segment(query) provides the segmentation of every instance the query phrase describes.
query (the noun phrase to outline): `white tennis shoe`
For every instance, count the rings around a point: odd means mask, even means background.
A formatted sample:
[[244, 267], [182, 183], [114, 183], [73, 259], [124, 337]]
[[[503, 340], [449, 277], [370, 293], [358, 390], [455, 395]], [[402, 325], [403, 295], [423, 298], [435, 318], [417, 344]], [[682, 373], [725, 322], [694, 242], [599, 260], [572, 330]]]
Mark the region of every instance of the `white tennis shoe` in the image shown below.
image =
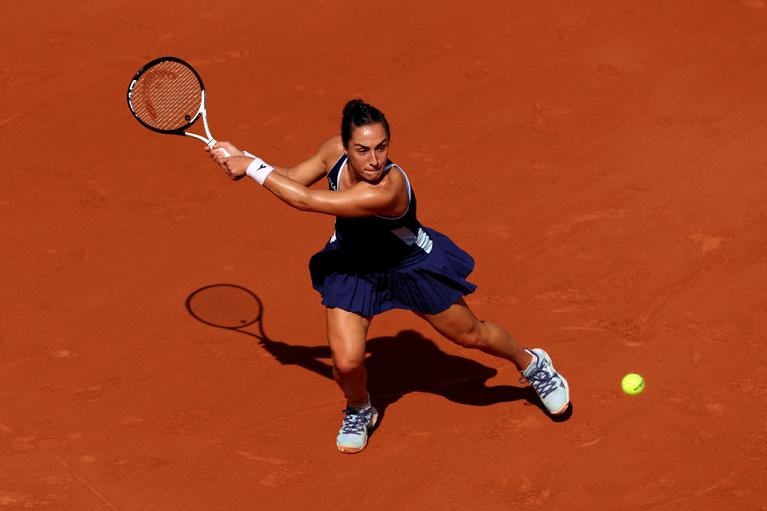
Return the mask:
[[376, 424], [378, 417], [378, 412], [372, 405], [363, 409], [359, 410], [349, 407], [343, 410], [345, 416], [341, 427], [338, 433], [336, 442], [338, 450], [343, 453], [355, 453], [363, 450], [366, 446], [369, 432]]
[[558, 415], [564, 413], [569, 405], [569, 387], [567, 381], [553, 366], [552, 361], [547, 352], [539, 348], [525, 350], [533, 356], [533, 361], [522, 373], [521, 383], [530, 383], [546, 408], [551, 415]]

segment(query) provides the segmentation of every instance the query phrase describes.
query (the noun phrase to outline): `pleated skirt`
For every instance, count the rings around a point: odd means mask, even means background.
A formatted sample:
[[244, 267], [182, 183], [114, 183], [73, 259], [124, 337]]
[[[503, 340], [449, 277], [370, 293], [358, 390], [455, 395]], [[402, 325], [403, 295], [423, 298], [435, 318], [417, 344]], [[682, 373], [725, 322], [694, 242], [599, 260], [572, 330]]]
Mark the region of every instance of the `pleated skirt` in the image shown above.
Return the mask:
[[381, 263], [381, 258], [377, 256], [375, 264], [367, 265], [363, 257], [345, 252], [338, 241], [331, 241], [319, 252], [312, 256], [309, 266], [313, 287], [320, 293], [323, 305], [356, 313], [370, 317], [395, 308], [430, 314], [435, 314], [444, 311], [460, 298], [475, 291], [477, 286], [466, 280], [474, 268], [474, 259], [446, 236], [433, 229], [423, 227], [433, 242], [429, 253], [415, 247], [411, 254]]

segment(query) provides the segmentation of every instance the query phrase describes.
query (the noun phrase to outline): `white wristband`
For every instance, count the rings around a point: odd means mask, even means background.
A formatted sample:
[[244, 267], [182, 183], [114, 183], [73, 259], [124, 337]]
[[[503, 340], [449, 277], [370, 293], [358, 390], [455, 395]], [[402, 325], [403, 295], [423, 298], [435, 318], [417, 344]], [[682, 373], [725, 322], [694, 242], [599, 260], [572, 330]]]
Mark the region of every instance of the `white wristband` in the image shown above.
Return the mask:
[[247, 151], [242, 151], [244, 155], [245, 155], [252, 158], [256, 158], [257, 157], [253, 154]]
[[253, 161], [249, 165], [246, 170], [246, 174], [257, 182], [261, 185], [263, 185], [265, 180], [274, 169], [258, 157], [253, 157]]

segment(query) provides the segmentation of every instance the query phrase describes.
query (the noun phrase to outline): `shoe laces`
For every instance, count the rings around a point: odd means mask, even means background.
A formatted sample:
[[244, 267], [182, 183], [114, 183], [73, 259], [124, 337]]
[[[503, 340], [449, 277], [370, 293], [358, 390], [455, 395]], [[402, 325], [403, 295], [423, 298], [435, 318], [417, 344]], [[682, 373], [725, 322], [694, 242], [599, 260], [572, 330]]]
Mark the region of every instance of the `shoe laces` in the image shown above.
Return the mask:
[[372, 414], [372, 408], [367, 408], [362, 410], [358, 410], [351, 407], [348, 407], [342, 411], [345, 415], [342, 426], [341, 431], [344, 434], [353, 434], [357, 435], [361, 434], [366, 430]]
[[520, 380], [521, 383], [530, 383], [542, 399], [546, 397], [559, 387], [559, 378], [556, 372], [544, 361], [539, 364], [528, 376], [523, 376]]

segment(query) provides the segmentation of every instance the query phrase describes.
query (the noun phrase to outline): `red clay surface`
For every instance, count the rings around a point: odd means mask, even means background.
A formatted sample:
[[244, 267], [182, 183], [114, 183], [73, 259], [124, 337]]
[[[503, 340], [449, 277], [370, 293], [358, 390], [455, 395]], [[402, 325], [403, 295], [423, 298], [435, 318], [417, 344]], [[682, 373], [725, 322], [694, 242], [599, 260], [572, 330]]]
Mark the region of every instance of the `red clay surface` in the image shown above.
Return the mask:
[[[767, 323], [767, 11], [764, 0], [677, 2], [492, 2], [468, 3], [289, 1], [265, 5], [135, 1], [11, 2], [4, 6], [0, 107], [4, 167], [0, 197], [0, 508], [76, 510], [409, 509], [497, 510], [541, 505], [549, 509], [767, 509], [767, 391], [764, 342]], [[275, 164], [296, 164], [337, 130], [342, 105], [360, 95], [385, 111], [392, 124], [392, 158], [408, 170], [419, 197], [422, 222], [445, 232], [476, 257], [478, 292], [468, 300], [479, 316], [504, 323], [524, 344], [545, 346], [572, 386], [573, 412], [566, 421], [553, 422], [536, 406], [508, 363], [451, 346], [410, 313], [392, 312], [378, 318], [371, 329], [371, 384], [385, 416], [364, 454], [341, 456], [333, 445], [344, 402], [328, 372], [323, 313], [305, 265], [332, 232], [332, 218], [293, 211], [251, 182], [232, 183], [211, 163], [197, 140], [153, 134], [131, 119], [124, 97], [130, 77], [145, 61], [167, 53], [195, 64], [206, 81], [213, 135], [236, 142]], [[184, 305], [195, 290], [221, 282], [243, 286], [262, 299], [267, 343], [259, 343], [257, 323], [238, 333], [196, 322]], [[619, 380], [627, 371], [644, 374], [648, 387], [638, 398], [621, 394]]]

